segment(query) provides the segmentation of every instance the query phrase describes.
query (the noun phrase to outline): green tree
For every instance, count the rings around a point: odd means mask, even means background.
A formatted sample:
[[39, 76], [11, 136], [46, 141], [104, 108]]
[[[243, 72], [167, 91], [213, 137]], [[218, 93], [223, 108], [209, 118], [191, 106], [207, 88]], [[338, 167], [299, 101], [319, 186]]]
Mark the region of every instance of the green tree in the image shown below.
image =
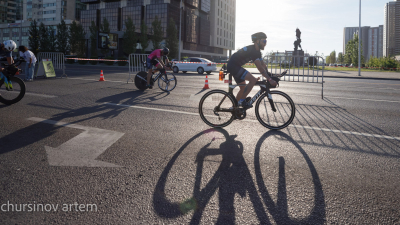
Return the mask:
[[158, 17], [156, 16], [154, 21], [152, 23], [152, 32], [153, 34], [152, 38], [153, 46], [153, 50], [158, 49], [162, 48], [161, 43], [163, 39], [163, 32], [161, 24], [161, 20], [158, 20]]
[[331, 61], [330, 56], [327, 56], [326, 58], [326, 62], [327, 64], [331, 64]]
[[51, 52], [55, 52], [56, 50], [56, 39], [55, 28], [54, 30], [53, 26], [49, 26], [48, 29], [48, 42], [49, 40], [48, 47], [48, 51]]
[[338, 55], [338, 59], [337, 59], [340, 64], [343, 64], [344, 60], [343, 53], [339, 53]]
[[62, 20], [58, 26], [57, 24], [57, 32], [56, 36], [57, 42], [57, 51], [66, 54], [67, 50], [69, 50], [69, 42], [68, 44], [69, 37], [68, 28], [66, 25], [64, 20]]
[[178, 54], [179, 54], [179, 36], [175, 21], [171, 18], [170, 17], [169, 23], [168, 23], [166, 32], [167, 34], [166, 40], [166, 44], [170, 51], [169, 56], [171, 58], [179, 58]]
[[79, 56], [81, 57], [85, 56], [86, 44], [85, 36], [86, 34], [81, 24], [77, 24], [74, 20], [73, 22], [69, 28], [69, 43], [71, 51], [71, 52], [75, 53]]
[[[104, 18], [101, 24], [100, 25], [100, 29], [99, 27], [100, 32], [105, 33], [110, 33], [109, 23], [107, 19], [104, 16]], [[107, 56], [107, 54], [111, 51], [108, 49], [101, 49], [101, 53], [106, 56]]]
[[98, 29], [96, 25], [95, 25], [94, 21], [91, 21], [91, 26], [89, 27], [90, 31], [90, 40], [91, 52], [91, 56], [92, 58], [96, 58], [98, 57], [97, 46], [97, 39], [98, 33], [97, 35]]
[[69, 37], [68, 42], [70, 47], [71, 53], [77, 53], [78, 46], [77, 25], [76, 21], [73, 21], [71, 25], [69, 27]]
[[135, 30], [136, 29], [132, 19], [131, 18], [129, 16], [125, 23], [126, 25], [126, 30], [123, 36], [123, 51], [128, 55], [132, 53], [135, 53], [136, 51], [137, 36]]
[[39, 33], [36, 20], [34, 20], [31, 23], [29, 31], [29, 36], [28, 41], [29, 43], [30, 49], [36, 56], [39, 51]]
[[336, 63], [336, 51], [332, 51], [330, 54], [330, 63]]
[[146, 48], [148, 47], [149, 43], [147, 32], [147, 26], [144, 21], [144, 19], [141, 24], [141, 29], [140, 27], [141, 33], [139, 37], [139, 43], [140, 43], [142, 48], [141, 51], [143, 53], [145, 53]]
[[42, 22], [39, 27], [39, 51], [42, 52], [47, 52], [49, 48], [48, 49], [49, 40], [48, 31], [44, 24]]
[[[358, 66], [358, 46], [359, 40], [358, 35], [355, 35], [353, 39], [348, 42], [346, 46], [346, 52], [344, 56], [344, 60], [346, 64], [353, 64], [353, 66]], [[361, 43], [361, 63], [364, 63], [364, 59], [362, 45], [362, 41]]]

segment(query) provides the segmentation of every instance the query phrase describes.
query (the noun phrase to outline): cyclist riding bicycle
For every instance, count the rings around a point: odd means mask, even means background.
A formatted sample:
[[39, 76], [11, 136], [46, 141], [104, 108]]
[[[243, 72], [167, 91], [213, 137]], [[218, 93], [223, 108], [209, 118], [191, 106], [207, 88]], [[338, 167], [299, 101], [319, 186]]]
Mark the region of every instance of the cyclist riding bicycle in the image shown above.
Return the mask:
[[235, 98], [238, 100], [239, 105], [246, 109], [254, 107], [246, 101], [245, 102], [246, 97], [250, 92], [258, 80], [252, 74], [242, 67], [242, 66], [250, 61], [253, 61], [262, 75], [267, 78], [268, 82], [273, 86], [276, 86], [277, 84], [270, 76], [271, 74], [267, 71], [267, 67], [263, 61], [262, 58], [261, 50], [264, 50], [267, 42], [267, 38], [266, 34], [262, 32], [258, 32], [251, 36], [253, 44], [245, 47], [241, 49], [232, 55], [228, 62], [227, 66], [227, 70], [234, 78], [237, 84], [242, 85], [246, 84], [245, 80], [250, 82], [245, 86], [239, 86], [240, 90]]
[[[146, 63], [146, 65], [148, 70], [147, 79], [147, 88], [152, 89], [152, 84], [151, 86], [150, 81], [152, 74], [153, 70], [152, 68], [153, 64], [161, 73], [165, 73], [165, 69], [167, 69], [168, 68], [164, 65], [166, 64], [169, 64], [169, 61], [167, 57], [166, 57], [169, 53], [169, 49], [165, 47], [162, 49], [157, 49], [152, 52], [148, 57]], [[165, 58], [165, 64], [163, 62], [161, 58], [163, 55]]]
[[[7, 63], [10, 65], [14, 63], [12, 56], [12, 50], [13, 52], [16, 48], [17, 47], [15, 42], [11, 40], [7, 40], [9, 41], [5, 41], [2, 43], [0, 43], [0, 55], [5, 55], [7, 59]], [[5, 69], [0, 67], [0, 72], [1, 72]]]

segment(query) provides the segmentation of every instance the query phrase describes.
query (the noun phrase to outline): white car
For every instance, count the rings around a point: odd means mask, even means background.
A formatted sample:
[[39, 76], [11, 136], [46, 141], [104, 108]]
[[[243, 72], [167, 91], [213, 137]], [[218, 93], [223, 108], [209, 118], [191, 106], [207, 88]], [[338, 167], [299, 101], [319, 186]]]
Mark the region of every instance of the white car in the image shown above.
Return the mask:
[[217, 71], [217, 68], [216, 63], [210, 61], [210, 60], [203, 58], [194, 57], [190, 57], [182, 61], [174, 61], [173, 70], [174, 73], [179, 73], [177, 72], [182, 71], [184, 74], [188, 71], [198, 72], [199, 74], [203, 74], [205, 71], [208, 75], [209, 74], [213, 71]]

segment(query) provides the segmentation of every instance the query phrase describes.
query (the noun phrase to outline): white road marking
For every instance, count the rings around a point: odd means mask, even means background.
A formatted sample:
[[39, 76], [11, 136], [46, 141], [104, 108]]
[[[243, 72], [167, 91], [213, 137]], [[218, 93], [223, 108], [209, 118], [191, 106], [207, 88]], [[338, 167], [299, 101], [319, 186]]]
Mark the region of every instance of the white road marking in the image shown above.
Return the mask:
[[48, 161], [51, 166], [64, 166], [87, 167], [121, 167], [114, 164], [96, 160], [96, 158], [104, 152], [109, 147], [122, 137], [124, 133], [108, 130], [90, 127], [81, 126], [81, 125], [62, 122], [33, 117], [27, 119], [29, 120], [61, 126], [84, 130], [84, 132], [64, 143], [56, 148], [45, 146], [48, 158]]
[[[305, 129], [309, 129], [317, 131], [322, 131], [338, 133], [354, 135], [368, 137], [381, 138], [395, 140], [399, 140], [400, 142], [400, 137], [396, 137], [384, 135], [374, 134], [364, 133], [351, 131], [337, 130], [326, 128], [314, 127], [299, 125], [289, 125], [289, 127], [292, 127]], [[190, 115], [200, 116], [199, 113], [195, 113], [180, 111], [171, 110], [155, 108], [136, 106], [122, 104], [108, 103], [104, 103], [104, 104], [108, 105], [132, 108], [151, 110], [157, 111], [168, 112], [183, 114]], [[254, 122], [260, 122], [257, 120], [253, 120], [245, 119], [241, 121]], [[217, 117], [217, 116], [212, 115], [208, 115], [208, 116]]]

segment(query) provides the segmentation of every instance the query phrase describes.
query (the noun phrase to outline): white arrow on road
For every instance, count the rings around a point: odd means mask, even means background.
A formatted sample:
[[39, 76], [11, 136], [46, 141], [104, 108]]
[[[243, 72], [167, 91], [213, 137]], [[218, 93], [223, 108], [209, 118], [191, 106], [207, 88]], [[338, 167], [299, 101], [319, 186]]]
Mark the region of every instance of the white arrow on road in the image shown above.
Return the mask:
[[48, 158], [48, 161], [51, 166], [65, 166], [88, 167], [121, 167], [114, 164], [96, 160], [95, 159], [120, 138], [124, 135], [124, 133], [102, 129], [89, 127], [57, 121], [43, 119], [41, 118], [31, 117], [33, 118], [28, 118], [28, 120], [73, 128], [85, 130], [84, 132], [64, 143], [56, 148], [45, 146]]

